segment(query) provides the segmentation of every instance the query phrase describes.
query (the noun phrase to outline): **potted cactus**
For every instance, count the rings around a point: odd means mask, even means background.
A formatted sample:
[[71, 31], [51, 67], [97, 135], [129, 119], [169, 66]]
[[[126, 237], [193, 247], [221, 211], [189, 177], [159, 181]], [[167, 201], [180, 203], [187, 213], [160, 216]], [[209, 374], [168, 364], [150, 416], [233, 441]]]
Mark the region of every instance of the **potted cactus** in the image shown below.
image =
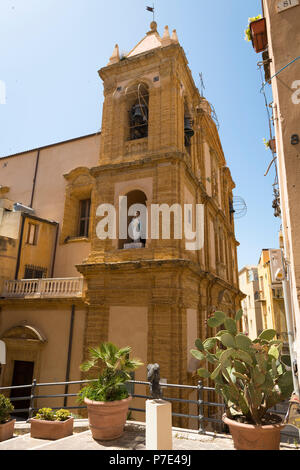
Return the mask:
[[87, 406], [89, 423], [93, 438], [97, 440], [111, 440], [116, 439], [122, 435], [128, 413], [129, 404], [132, 398], [129, 394], [125, 385], [127, 381], [131, 379], [130, 373], [143, 364], [137, 359], [130, 359], [129, 356], [131, 349], [130, 347], [119, 349], [112, 343], [106, 342], [95, 348], [90, 348], [90, 360], [81, 365], [81, 370], [85, 372], [93, 368], [98, 369], [100, 372], [97, 379], [87, 384], [79, 393], [79, 401], [84, 402]]
[[216, 391], [223, 397], [226, 408], [226, 413], [223, 417], [224, 423], [228, 425], [233, 438], [235, 448], [241, 450], [278, 450], [280, 443], [280, 432], [284, 425], [280, 417], [268, 412], [272, 407], [290, 397], [293, 390], [293, 384], [292, 373], [289, 369], [290, 357], [282, 355], [283, 342], [276, 340], [276, 331], [271, 329], [265, 330], [253, 341], [246, 335], [238, 332], [238, 327], [244, 312], [239, 311], [234, 319], [228, 317], [222, 312], [216, 312], [208, 321], [208, 325], [212, 328], [223, 328], [213, 337], [207, 339], [203, 342], [199, 339], [195, 342], [197, 349], [191, 350], [192, 355], [199, 360], [211, 364], [210, 370], [204, 367], [199, 368], [197, 372], [200, 377], [210, 379], [215, 382]]
[[9, 399], [4, 396], [5, 395], [0, 394], [0, 442], [7, 440], [13, 437], [15, 419], [11, 419], [10, 415], [14, 408], [12, 404]]
[[63, 438], [69, 436], [73, 434], [73, 423], [74, 419], [71, 416], [70, 411], [63, 409], [61, 409], [55, 412], [50, 408], [43, 408], [38, 411], [35, 417], [30, 420], [31, 426], [31, 437], [39, 439], [55, 440]]

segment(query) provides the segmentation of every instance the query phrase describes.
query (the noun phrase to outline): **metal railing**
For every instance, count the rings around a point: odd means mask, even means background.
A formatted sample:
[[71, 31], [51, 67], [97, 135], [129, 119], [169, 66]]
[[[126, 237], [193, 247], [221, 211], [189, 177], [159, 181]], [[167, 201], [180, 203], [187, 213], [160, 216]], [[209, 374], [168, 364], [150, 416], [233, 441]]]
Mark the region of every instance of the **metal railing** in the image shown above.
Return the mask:
[[83, 286], [83, 278], [61, 278], [57, 279], [53, 278], [43, 278], [39, 279], [8, 280], [4, 282], [4, 286], [1, 296], [8, 298], [53, 298], [76, 297], [82, 296]]
[[262, 291], [256, 291], [254, 297], [255, 301], [258, 302], [265, 302], [266, 300], [265, 293]]
[[[204, 401], [203, 396], [203, 391], [214, 391], [214, 388], [204, 387], [200, 380], [197, 386], [162, 383], [160, 384], [163, 390], [168, 389], [192, 392], [196, 392], [197, 396], [196, 400], [164, 396], [163, 399], [174, 403], [180, 403], [197, 405], [198, 414], [194, 415], [186, 413], [171, 412], [173, 417], [186, 418], [198, 421], [198, 427], [199, 433], [205, 433], [205, 422], [211, 422], [221, 424], [223, 420], [204, 416], [204, 407], [224, 407], [224, 404]], [[34, 407], [34, 401], [42, 399], [69, 398], [78, 396], [78, 393], [41, 394], [37, 394], [38, 389], [44, 387], [52, 387], [63, 386], [68, 387], [74, 385], [82, 385], [96, 381], [94, 380], [74, 381], [64, 382], [39, 383], [34, 379], [31, 385], [0, 387], [0, 393], [20, 389], [28, 390], [31, 392], [27, 396], [15, 397], [10, 398], [12, 403], [19, 401], [29, 401], [29, 408], [15, 409], [13, 414], [23, 413], [28, 413], [28, 419], [32, 418], [33, 414], [38, 411], [40, 407]], [[127, 382], [129, 389], [137, 385], [142, 385], [150, 387], [150, 382], [131, 380]], [[51, 407], [50, 403], [49, 406], [54, 410], [64, 408], [72, 410], [86, 409], [86, 405]], [[153, 398], [149, 395], [137, 394], [129, 390], [132, 397], [146, 400]], [[140, 408], [130, 407], [129, 411], [145, 413], [145, 408]]]
[[[214, 435], [217, 429], [208, 430], [205, 428], [209, 422], [211, 426], [218, 425], [217, 432], [226, 432], [226, 427], [222, 421], [221, 417], [217, 417], [205, 416], [205, 406], [207, 410], [211, 408], [222, 410], [222, 413], [214, 413], [217, 414], [222, 414], [225, 409], [224, 403], [220, 403], [204, 399], [204, 392], [215, 393], [215, 388], [203, 386], [202, 380], [196, 385], [182, 385], [176, 384], [160, 383], [163, 390], [168, 389], [174, 390], [175, 389], [182, 391], [195, 392], [197, 396], [195, 400], [164, 396], [163, 399], [172, 403], [190, 404], [197, 405], [198, 414], [193, 414], [172, 412], [173, 417], [193, 419], [197, 421], [198, 425], [197, 427], [199, 434]], [[72, 381], [66, 382], [39, 383], [34, 379], [32, 384], [18, 386], [0, 387], [0, 393], [19, 389], [26, 389], [30, 390], [30, 395], [10, 398], [11, 403], [19, 401], [29, 401], [28, 408], [14, 410], [13, 415], [20, 413], [28, 413], [28, 420], [34, 416], [34, 413], [38, 411], [40, 407], [34, 407], [34, 401], [42, 399], [69, 398], [78, 396], [78, 393], [66, 393], [37, 395], [37, 389], [44, 387], [52, 387], [63, 386], [67, 388], [73, 385], [82, 385], [97, 381], [95, 380]], [[131, 380], [127, 382], [129, 391], [133, 398], [148, 399], [152, 399], [151, 395], [134, 394], [134, 385], [141, 385], [149, 387], [151, 382]], [[87, 408], [85, 405], [52, 407], [50, 402], [46, 405], [54, 410], [65, 408], [69, 410], [78, 410]], [[285, 431], [281, 431], [282, 436], [298, 442], [297, 432]], [[275, 407], [271, 412], [283, 416], [287, 413], [286, 412]], [[145, 408], [140, 408], [130, 407], [129, 411], [145, 413]]]

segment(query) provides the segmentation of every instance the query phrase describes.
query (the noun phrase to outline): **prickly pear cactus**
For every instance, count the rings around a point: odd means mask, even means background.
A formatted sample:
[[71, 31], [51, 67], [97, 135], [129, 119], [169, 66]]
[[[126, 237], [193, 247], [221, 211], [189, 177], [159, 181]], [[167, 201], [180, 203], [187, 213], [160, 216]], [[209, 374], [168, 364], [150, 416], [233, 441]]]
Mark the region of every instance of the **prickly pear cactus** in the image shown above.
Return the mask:
[[[283, 342], [276, 339], [276, 331], [269, 329], [262, 332], [258, 338], [252, 341], [249, 337], [238, 331], [238, 325], [244, 313], [240, 310], [233, 319], [228, 317], [222, 312], [216, 312], [208, 321], [208, 325], [212, 328], [224, 328], [213, 337], [202, 341], [198, 338], [195, 343], [196, 349], [191, 350], [191, 354], [202, 363], [197, 372], [200, 377], [209, 378], [215, 382], [216, 391], [222, 395], [226, 405], [227, 417], [232, 418], [238, 415], [243, 416], [248, 423], [262, 424], [262, 420], [270, 408], [290, 397], [293, 390], [293, 382], [289, 356], [282, 355]], [[207, 369], [208, 363], [213, 365], [213, 371]]]

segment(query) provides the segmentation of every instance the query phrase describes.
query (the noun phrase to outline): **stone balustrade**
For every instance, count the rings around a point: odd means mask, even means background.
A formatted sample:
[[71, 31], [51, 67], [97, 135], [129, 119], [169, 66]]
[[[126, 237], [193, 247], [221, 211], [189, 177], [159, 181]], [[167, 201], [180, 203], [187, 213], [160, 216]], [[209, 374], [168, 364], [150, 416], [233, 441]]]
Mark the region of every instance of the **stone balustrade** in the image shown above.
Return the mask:
[[4, 281], [4, 287], [1, 296], [7, 298], [55, 298], [78, 297], [82, 297], [83, 287], [83, 278], [66, 278], [52, 279], [43, 278], [41, 279], [33, 279], [11, 280]]

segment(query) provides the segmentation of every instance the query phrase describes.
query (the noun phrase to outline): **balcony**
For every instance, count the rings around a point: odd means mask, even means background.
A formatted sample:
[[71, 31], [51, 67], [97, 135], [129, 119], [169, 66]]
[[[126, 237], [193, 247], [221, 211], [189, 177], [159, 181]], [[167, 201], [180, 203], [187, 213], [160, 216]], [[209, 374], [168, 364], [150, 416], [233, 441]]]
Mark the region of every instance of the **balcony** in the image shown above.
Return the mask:
[[283, 300], [284, 298], [283, 293], [283, 289], [281, 288], [273, 288], [272, 291], [272, 296], [274, 300]]
[[1, 297], [18, 299], [19, 298], [25, 299], [44, 298], [63, 298], [82, 297], [84, 278], [72, 278], [48, 279], [44, 278], [42, 279], [38, 279], [8, 280], [4, 282], [4, 286]]
[[262, 291], [256, 291], [254, 297], [256, 302], [266, 302], [265, 293]]

